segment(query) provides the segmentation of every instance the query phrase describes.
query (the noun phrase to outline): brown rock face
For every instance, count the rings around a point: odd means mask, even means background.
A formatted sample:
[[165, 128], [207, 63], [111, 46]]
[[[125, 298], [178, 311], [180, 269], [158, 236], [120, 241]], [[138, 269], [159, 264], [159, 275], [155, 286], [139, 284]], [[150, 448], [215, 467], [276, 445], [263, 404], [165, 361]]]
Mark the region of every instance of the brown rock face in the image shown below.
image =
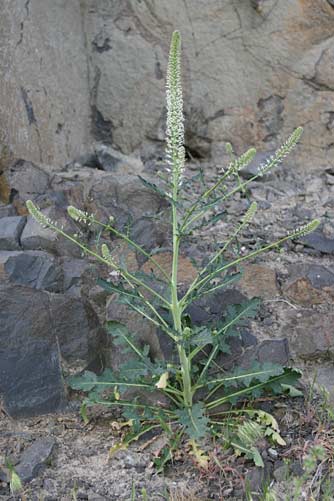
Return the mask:
[[63, 2], [51, 0], [10, 1], [4, 0], [0, 22], [0, 71], [6, 75], [0, 90], [0, 141], [13, 151], [14, 157], [47, 164], [64, 163], [87, 151], [87, 146], [93, 140], [111, 143], [126, 153], [136, 150], [145, 142], [159, 142], [163, 139], [164, 105], [164, 81], [170, 35], [175, 27], [182, 30], [187, 146], [192, 155], [207, 156], [219, 150], [219, 143], [231, 142], [238, 153], [254, 143], [262, 150], [272, 150], [296, 125], [306, 125], [303, 146], [293, 164], [305, 169], [324, 168], [331, 161], [333, 150], [332, 126], [333, 94], [334, 9], [332, 0], [246, 0], [237, 3], [226, 0], [193, 0], [189, 3], [173, 0], [157, 2], [75, 0], [64, 7]]
[[241, 279], [239, 283], [242, 291], [250, 297], [259, 297], [265, 299], [274, 298], [279, 292], [277, 285], [275, 271], [266, 266], [255, 264], [249, 264], [244, 267], [244, 271]]
[[291, 325], [295, 323], [292, 333], [291, 338], [289, 339], [291, 351], [296, 355], [302, 359], [309, 360], [320, 358], [321, 359], [332, 359], [334, 354], [334, 338], [333, 334], [334, 316], [333, 314], [325, 315], [321, 315], [317, 312], [304, 311], [302, 316], [295, 319]]
[[[178, 279], [180, 284], [188, 285], [195, 279], [197, 275], [197, 271], [189, 258], [180, 255], [179, 260]], [[172, 268], [172, 254], [168, 252], [164, 252], [154, 256], [155, 261], [159, 264], [162, 269], [170, 275]], [[163, 274], [151, 261], [147, 261], [142, 267], [142, 270], [149, 274], [152, 270], [159, 278], [163, 278]]]
[[291, 270], [291, 277], [283, 286], [283, 292], [289, 299], [298, 304], [308, 306], [326, 303], [332, 303], [334, 298], [334, 275], [330, 270], [323, 266], [315, 265], [304, 265], [295, 265]]

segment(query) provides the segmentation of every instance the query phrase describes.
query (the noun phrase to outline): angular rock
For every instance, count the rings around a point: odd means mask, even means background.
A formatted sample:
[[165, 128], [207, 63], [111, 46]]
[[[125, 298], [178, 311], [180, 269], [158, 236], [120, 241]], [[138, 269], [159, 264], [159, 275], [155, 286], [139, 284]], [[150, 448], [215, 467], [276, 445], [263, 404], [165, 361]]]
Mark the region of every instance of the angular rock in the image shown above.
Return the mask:
[[276, 278], [276, 272], [267, 266], [255, 264], [248, 264], [243, 269], [243, 273], [241, 279], [238, 284], [242, 292], [246, 294], [249, 298], [258, 297], [265, 299], [269, 299], [273, 298], [279, 294]]
[[125, 155], [109, 146], [104, 144], [99, 144], [95, 147], [95, 151], [99, 167], [104, 171], [113, 172], [118, 171], [121, 175], [124, 171], [133, 172], [138, 172], [143, 170], [143, 165], [142, 161], [138, 158], [129, 155]]
[[327, 237], [322, 231], [317, 229], [313, 232], [307, 235], [301, 240], [304, 246], [308, 247], [318, 252], [325, 254], [334, 255], [334, 239]]
[[332, 358], [334, 353], [334, 339], [333, 335], [334, 313], [330, 313], [305, 310], [301, 316], [296, 316], [292, 317], [289, 323], [283, 329], [290, 331], [289, 342], [291, 352], [296, 356], [306, 360], [318, 359], [325, 359]]
[[[27, 223], [21, 236], [21, 244], [23, 249], [28, 250], [38, 250], [42, 249], [51, 252], [55, 252], [56, 250], [57, 236], [56, 232], [52, 231], [51, 229], [42, 227], [32, 216], [28, 216]], [[50, 211], [45, 211], [45, 213], [47, 216]]]
[[0, 219], [0, 250], [16, 250], [21, 248], [20, 243], [21, 234], [26, 222], [26, 218], [19, 216], [13, 216], [11, 217], [4, 217]]
[[[106, 321], [116, 321], [126, 325], [129, 331], [134, 334], [137, 341], [140, 346], [148, 345], [150, 348], [150, 353], [153, 358], [160, 359], [164, 356], [160, 343], [160, 340], [157, 334], [156, 329], [150, 322], [124, 305], [118, 303], [115, 296], [111, 296], [107, 301], [106, 312]], [[112, 358], [107, 361], [107, 365], [112, 366], [116, 369], [124, 361], [124, 357], [118, 352], [118, 348], [114, 347], [113, 351], [110, 353]]]
[[1, 341], [0, 354], [0, 394], [3, 399], [5, 410], [13, 418], [27, 417], [40, 414], [50, 413], [63, 409], [66, 402], [66, 395], [64, 387], [59, 352], [56, 342], [52, 342], [36, 339], [32, 343], [30, 339], [21, 340], [22, 347], [4, 348], [3, 336], [1, 331], [0, 336]]
[[324, 388], [328, 391], [330, 403], [333, 405], [334, 403], [334, 368], [331, 364], [325, 367], [322, 363], [320, 366], [315, 366], [315, 374], [311, 376], [314, 377], [317, 385]]
[[[170, 224], [165, 220], [157, 221], [156, 219], [143, 217], [136, 220], [132, 226], [131, 231], [131, 238], [148, 252], [158, 247], [167, 247], [170, 240]], [[140, 263], [145, 262], [145, 257], [139, 252], [137, 252], [137, 258]]]
[[[49, 228], [42, 227], [32, 216], [28, 216], [27, 221], [21, 236], [21, 245], [24, 250], [43, 250], [62, 256], [67, 255], [75, 257], [80, 257], [82, 253], [78, 246], [68, 240], [64, 237], [60, 236], [54, 231]], [[55, 207], [51, 207], [42, 211], [47, 217], [56, 222], [59, 227], [64, 227], [64, 231], [70, 234], [73, 234], [79, 231], [77, 226], [73, 222], [66, 214], [65, 210], [59, 209]], [[81, 240], [85, 240], [85, 236], [83, 236]]]
[[255, 352], [255, 358], [258, 362], [262, 364], [268, 362], [279, 365], [284, 366], [288, 365], [289, 359], [289, 347], [287, 339], [277, 339], [271, 340], [263, 340], [257, 348]]
[[283, 292], [288, 298], [296, 303], [304, 305], [312, 305], [332, 302], [334, 298], [334, 273], [322, 265], [295, 264], [289, 267], [289, 278], [283, 286]]
[[90, 263], [83, 259], [67, 259], [69, 258], [63, 260], [62, 271], [63, 269], [63, 289], [69, 294], [73, 296], [81, 296], [81, 289], [83, 280], [83, 276], [87, 270], [89, 270], [92, 266]]
[[92, 308], [84, 301], [60, 294], [56, 294], [16, 285], [1, 284], [0, 289], [0, 391], [4, 396], [4, 401], [8, 411], [13, 416], [21, 416], [54, 411], [61, 407], [64, 401], [64, 383], [62, 378], [60, 357], [65, 362], [86, 366], [100, 359], [105, 345], [105, 335]]
[[128, 174], [124, 173], [107, 174], [98, 171], [100, 175], [95, 177], [92, 182], [87, 194], [87, 211], [96, 214], [98, 218], [103, 221], [108, 221], [109, 216], [114, 216], [117, 227], [123, 228], [127, 225], [133, 226], [136, 221], [144, 216], [150, 216], [155, 215], [163, 210], [167, 205], [162, 197], [144, 186], [139, 180], [137, 176], [140, 172]]
[[7, 217], [16, 216], [17, 214], [15, 209], [13, 205], [9, 205], [1, 204], [0, 202], [0, 218]]
[[63, 276], [62, 269], [53, 256], [45, 252], [39, 251], [15, 251], [17, 252], [0, 251], [0, 278], [14, 284], [27, 286], [38, 289], [46, 290], [52, 292], [61, 292], [63, 289]]
[[[178, 265], [178, 279], [180, 285], [188, 285], [195, 279], [197, 275], [197, 271], [189, 258], [184, 256], [180, 255]], [[153, 256], [155, 260], [164, 271], [170, 276], [172, 267], [172, 254], [169, 252], [161, 252]], [[148, 274], [152, 271], [157, 277], [162, 279], [165, 278], [161, 270], [148, 259], [141, 268], [141, 270]]]
[[15, 468], [18, 475], [23, 483], [27, 483], [38, 476], [47, 465], [49, 461], [55, 446], [55, 439], [51, 437], [36, 440], [33, 444], [27, 447], [22, 454], [19, 463]]
[[6, 203], [14, 203], [21, 207], [26, 199], [30, 198], [34, 198], [39, 194], [45, 193], [47, 191], [49, 182], [49, 176], [46, 170], [30, 162], [23, 160], [16, 160], [6, 169], [0, 174], [0, 190], [1, 200]]
[[[275, 150], [264, 152], [258, 152], [253, 159], [247, 166], [240, 170], [239, 175], [246, 180], [250, 179], [259, 173], [260, 166], [267, 164], [266, 163], [275, 152]], [[270, 171], [266, 174], [257, 180], [266, 179], [266, 180], [270, 177], [271, 173]]]

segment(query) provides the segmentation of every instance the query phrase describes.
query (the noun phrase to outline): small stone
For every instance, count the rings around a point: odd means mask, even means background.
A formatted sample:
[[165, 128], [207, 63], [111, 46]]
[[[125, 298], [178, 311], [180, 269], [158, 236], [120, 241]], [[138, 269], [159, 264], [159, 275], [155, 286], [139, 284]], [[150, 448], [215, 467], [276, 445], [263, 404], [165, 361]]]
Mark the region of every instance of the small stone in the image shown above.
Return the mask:
[[45, 468], [46, 464], [49, 460], [54, 448], [55, 444], [55, 439], [51, 437], [43, 438], [36, 441], [31, 445], [26, 448], [22, 455], [19, 463], [16, 467], [16, 471], [18, 475], [23, 483], [28, 483], [34, 478], [38, 476], [41, 470]]
[[19, 216], [13, 216], [11, 217], [5, 217], [0, 219], [0, 250], [16, 250], [20, 249], [20, 240], [21, 234], [26, 222], [26, 218]]
[[269, 456], [273, 459], [276, 460], [278, 457], [278, 453], [275, 449], [271, 448], [269, 448], [268, 451]]
[[97, 144], [95, 151], [98, 164], [100, 169], [113, 172], [118, 171], [124, 172], [125, 171], [132, 172], [143, 171], [144, 166], [140, 158], [138, 158], [131, 156], [125, 155], [111, 147], [104, 144]]

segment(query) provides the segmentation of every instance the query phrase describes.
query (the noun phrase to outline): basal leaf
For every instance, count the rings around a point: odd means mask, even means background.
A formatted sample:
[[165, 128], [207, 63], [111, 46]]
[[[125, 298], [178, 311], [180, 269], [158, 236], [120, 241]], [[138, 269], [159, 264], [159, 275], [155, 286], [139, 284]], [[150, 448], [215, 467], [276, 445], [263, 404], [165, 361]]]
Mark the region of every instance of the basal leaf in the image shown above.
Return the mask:
[[70, 387], [75, 390], [79, 390], [87, 392], [93, 389], [96, 385], [97, 379], [97, 375], [94, 373], [90, 371], [86, 371], [81, 374], [69, 377], [67, 381]]
[[189, 438], [196, 440], [202, 438], [207, 435], [208, 431], [208, 419], [205, 413], [204, 405], [200, 402], [198, 402], [193, 405], [191, 409], [187, 408], [175, 410], [175, 414], [178, 416], [180, 424], [185, 427], [185, 431]]

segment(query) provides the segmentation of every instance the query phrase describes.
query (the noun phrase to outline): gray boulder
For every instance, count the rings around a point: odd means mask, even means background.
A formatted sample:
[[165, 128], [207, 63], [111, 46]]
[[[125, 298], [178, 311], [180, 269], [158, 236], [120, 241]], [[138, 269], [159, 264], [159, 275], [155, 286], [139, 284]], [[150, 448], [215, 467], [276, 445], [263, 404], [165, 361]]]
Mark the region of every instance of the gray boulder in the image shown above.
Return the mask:
[[8, 282], [19, 285], [23, 285], [38, 289], [46, 290], [52, 292], [61, 292], [63, 288], [63, 274], [62, 269], [53, 256], [45, 252], [39, 251], [16, 251], [11, 252], [5, 251], [0, 251], [0, 277]]
[[62, 364], [74, 364], [81, 367], [99, 365], [105, 344], [105, 335], [96, 315], [90, 306], [85, 301], [60, 294], [56, 294], [16, 285], [1, 284], [0, 292], [0, 392], [3, 396], [8, 413], [13, 416], [22, 416], [54, 411], [62, 406], [65, 399], [64, 383], [62, 373]]
[[20, 240], [21, 234], [26, 222], [26, 218], [21, 216], [13, 216], [11, 217], [4, 217], [0, 219], [0, 250], [15, 250], [20, 249]]

